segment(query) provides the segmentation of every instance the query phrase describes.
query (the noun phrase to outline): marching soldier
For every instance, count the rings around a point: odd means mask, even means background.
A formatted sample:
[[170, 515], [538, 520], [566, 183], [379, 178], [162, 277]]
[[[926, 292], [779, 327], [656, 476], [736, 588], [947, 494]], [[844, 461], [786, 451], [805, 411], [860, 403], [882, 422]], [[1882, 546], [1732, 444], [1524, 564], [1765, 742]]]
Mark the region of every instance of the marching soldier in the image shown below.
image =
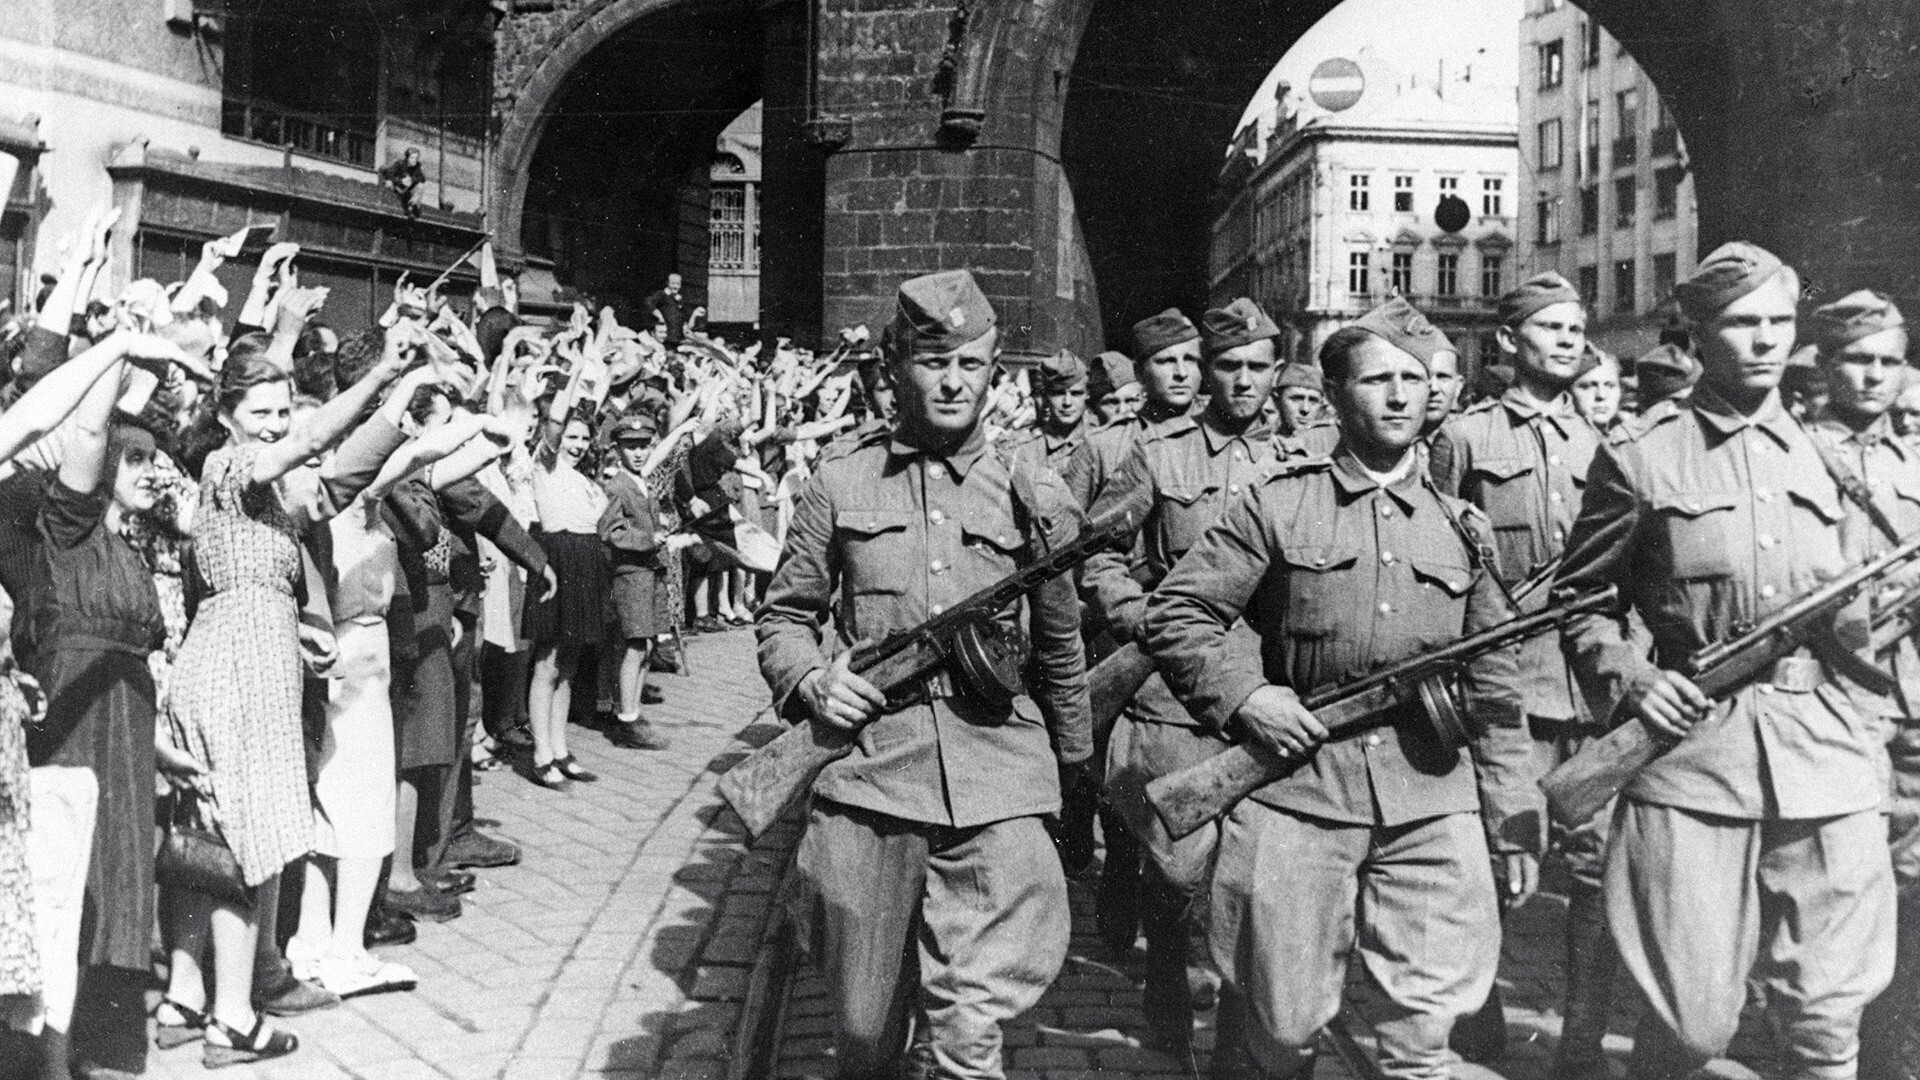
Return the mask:
[[1065, 475], [1070, 488], [1083, 507], [1090, 507], [1102, 493], [1109, 477], [1125, 459], [1144, 430], [1186, 413], [1192, 406], [1199, 385], [1200, 333], [1179, 309], [1170, 308], [1133, 325], [1135, 374], [1145, 394], [1138, 412], [1093, 431], [1082, 450], [1075, 455]]
[[[1251, 300], [1241, 299], [1203, 315], [1204, 382], [1209, 404], [1197, 417], [1175, 417], [1144, 433], [1091, 510], [1095, 516], [1120, 506], [1145, 505], [1146, 513], [1138, 541], [1130, 553], [1099, 553], [1089, 560], [1082, 578], [1083, 593], [1121, 641], [1138, 640], [1149, 593], [1221, 511], [1271, 472], [1272, 433], [1260, 416], [1277, 374], [1274, 339], [1280, 331]], [[1145, 783], [1215, 755], [1224, 747], [1216, 732], [1197, 723], [1155, 676], [1143, 688], [1111, 734], [1107, 762], [1107, 797], [1150, 857], [1142, 881], [1142, 920], [1147, 934], [1148, 966], [1143, 1005], [1149, 1025], [1162, 1043], [1184, 1053], [1190, 1043], [1193, 1008], [1188, 979], [1188, 956], [1196, 902], [1212, 861], [1215, 833], [1210, 827], [1178, 841], [1170, 837], [1144, 799]]]
[[[1888, 414], [1907, 381], [1908, 332], [1898, 308], [1878, 293], [1861, 290], [1816, 310], [1808, 321], [1818, 361], [1830, 388], [1826, 408], [1806, 426], [1815, 443], [1862, 483], [1879, 514], [1853, 513], [1841, 522], [1841, 542], [1847, 562], [1856, 564], [1883, 553], [1920, 530], [1920, 453], [1897, 436]], [[1853, 701], [1891, 751], [1891, 835], [1895, 884], [1907, 895], [1920, 876], [1920, 665], [1912, 637], [1905, 637], [1883, 655], [1863, 657], [1894, 675], [1891, 685], [1853, 685]], [[1894, 985], [1867, 1008], [1862, 1024], [1861, 1073], [1870, 1076], [1897, 1076], [1911, 1071], [1912, 1063], [1900, 1061], [1920, 1003], [1920, 973], [1906, 960], [1897, 965]], [[1920, 928], [1913, 925], [1913, 904], [1903, 901], [1899, 932], [1903, 953], [1910, 953]]]
[[[1443, 750], [1419, 717], [1334, 742], [1301, 701], [1311, 693], [1506, 620], [1510, 610], [1482, 560], [1489, 534], [1480, 512], [1435, 490], [1414, 449], [1429, 398], [1428, 372], [1419, 359], [1439, 333], [1404, 301], [1395, 300], [1327, 339], [1319, 358], [1343, 436], [1332, 457], [1283, 464], [1272, 478], [1226, 500], [1224, 517], [1202, 534], [1147, 602], [1143, 637], [1162, 674], [1206, 731], [1256, 742], [1301, 766], [1242, 801], [1222, 822], [1212, 889], [1210, 952], [1234, 994], [1222, 1000], [1244, 1002], [1238, 1051], [1215, 1052], [1217, 1078], [1275, 1080], [1311, 1075], [1314, 1037], [1340, 1010], [1349, 955], [1357, 955], [1389, 1004], [1378, 1030], [1382, 1072], [1397, 1077], [1445, 1077], [1452, 1062], [1447, 1036], [1456, 1019], [1485, 1001], [1495, 976], [1501, 933], [1481, 809], [1516, 797], [1455, 750]], [[1230, 648], [1229, 626], [1243, 614], [1260, 637], [1259, 656]], [[1476, 666], [1475, 694], [1488, 690], [1512, 655], [1498, 652]]]
[[1088, 397], [1088, 370], [1083, 361], [1071, 352], [1064, 350], [1045, 359], [1032, 373], [1037, 408], [1034, 427], [1007, 438], [1006, 448], [1028, 464], [1048, 469], [1064, 477], [1070, 460], [1084, 442], [1087, 430], [1085, 420]]
[[[803, 492], [759, 621], [760, 666], [780, 711], [791, 720], [858, 732], [854, 752], [820, 773], [796, 863], [817, 919], [812, 937], [832, 994], [839, 1070], [842, 1078], [898, 1077], [907, 1053], [918, 1075], [945, 1078], [1001, 1077], [1001, 1023], [1034, 1005], [1064, 962], [1070, 929], [1067, 886], [1041, 818], [1060, 808], [1060, 765], [1079, 769], [1090, 755], [1089, 718], [1077, 604], [1070, 579], [1058, 579], [1031, 593], [1025, 606], [1031, 643], [1027, 691], [1009, 707], [996, 707], [941, 670], [916, 693], [888, 699], [849, 668], [853, 644], [913, 627], [1015, 570], [1030, 554], [1073, 541], [1081, 515], [1057, 476], [1021, 464], [987, 444], [980, 419], [997, 366], [996, 315], [969, 272], [948, 270], [903, 283], [885, 346], [899, 407], [895, 427], [822, 464]], [[836, 640], [822, 642], [830, 619]]]
[[1652, 657], [1629, 640], [1619, 612], [1598, 612], [1569, 620], [1563, 635], [1566, 654], [1581, 678], [1618, 690], [1616, 714], [1678, 744], [1639, 772], [1621, 793], [1605, 870], [1607, 915], [1618, 952], [1649, 1004], [1636, 1035], [1631, 1074], [1639, 1078], [1681, 1077], [1722, 1052], [1736, 1031], [1750, 972], [1763, 989], [1787, 1058], [1785, 1076], [1853, 1078], [1862, 1008], [1888, 984], [1893, 969], [1894, 902], [1885, 823], [1879, 815], [1885, 752], [1820, 659], [1792, 655], [1723, 701], [1711, 701], [1677, 669], [1688, 655], [1779, 608], [1845, 568], [1843, 489], [1809, 437], [1787, 414], [1777, 389], [1795, 334], [1799, 279], [1771, 253], [1737, 241], [1715, 250], [1675, 292], [1703, 371], [1689, 403], [1675, 405], [1595, 457], [1556, 588], [1579, 593], [1611, 584], [1643, 618], [1654, 644]]
[[1090, 405], [1096, 414], [1097, 426], [1116, 422], [1136, 414], [1144, 397], [1144, 392], [1137, 377], [1132, 359], [1122, 352], [1104, 351], [1097, 355], [1090, 366], [1088, 391]]
[[[1500, 298], [1497, 340], [1515, 375], [1504, 394], [1477, 404], [1443, 426], [1432, 446], [1431, 470], [1441, 490], [1474, 504], [1486, 514], [1496, 540], [1496, 573], [1510, 594], [1559, 558], [1578, 511], [1588, 469], [1602, 439], [1580, 414], [1569, 389], [1584, 363], [1586, 312], [1578, 291], [1560, 275], [1548, 271], [1524, 282]], [[1563, 1033], [1555, 1057], [1555, 1075], [1604, 1077], [1602, 1042], [1608, 1018], [1615, 961], [1607, 934], [1601, 888], [1607, 818], [1603, 815], [1555, 840], [1571, 871], [1566, 949], [1567, 977]], [[1535, 781], [1584, 742], [1591, 715], [1551, 634], [1518, 645], [1518, 695], [1532, 746], [1514, 739], [1515, 753], [1496, 756], [1495, 768], [1518, 768]], [[1493, 823], [1495, 851], [1502, 858], [1503, 900], [1511, 907], [1523, 903], [1535, 890], [1544, 816], [1537, 802], [1519, 817]], [[1468, 1053], [1476, 1058], [1496, 1052], [1500, 1033], [1497, 1006], [1490, 1006], [1484, 1035]], [[1543, 584], [1518, 599], [1522, 612], [1548, 607], [1549, 591]]]
[[1277, 455], [1283, 459], [1318, 457], [1330, 452], [1337, 439], [1337, 430], [1332, 419], [1324, 413], [1324, 387], [1321, 372], [1310, 362], [1283, 364], [1276, 381], [1275, 406], [1276, 423], [1275, 448]]

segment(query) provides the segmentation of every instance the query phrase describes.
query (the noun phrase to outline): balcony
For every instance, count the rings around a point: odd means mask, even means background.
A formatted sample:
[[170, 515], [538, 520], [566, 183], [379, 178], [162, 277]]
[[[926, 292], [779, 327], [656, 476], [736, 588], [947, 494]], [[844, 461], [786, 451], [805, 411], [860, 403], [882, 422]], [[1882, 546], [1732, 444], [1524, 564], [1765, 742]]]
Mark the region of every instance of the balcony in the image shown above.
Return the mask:
[[1454, 311], [1478, 313], [1493, 313], [1497, 306], [1497, 298], [1465, 293], [1430, 293], [1409, 297], [1416, 307], [1431, 311]]
[[358, 129], [336, 119], [300, 113], [262, 102], [228, 99], [223, 102], [221, 131], [225, 135], [280, 147], [290, 146], [295, 151], [368, 169], [376, 167], [376, 137], [373, 132]]
[[1614, 139], [1612, 146], [1612, 160], [1615, 167], [1629, 165], [1635, 162], [1638, 156], [1638, 147], [1637, 138], [1631, 135]]
[[1679, 150], [1679, 132], [1677, 127], [1663, 127], [1652, 130], [1650, 154], [1655, 157], [1678, 155]]

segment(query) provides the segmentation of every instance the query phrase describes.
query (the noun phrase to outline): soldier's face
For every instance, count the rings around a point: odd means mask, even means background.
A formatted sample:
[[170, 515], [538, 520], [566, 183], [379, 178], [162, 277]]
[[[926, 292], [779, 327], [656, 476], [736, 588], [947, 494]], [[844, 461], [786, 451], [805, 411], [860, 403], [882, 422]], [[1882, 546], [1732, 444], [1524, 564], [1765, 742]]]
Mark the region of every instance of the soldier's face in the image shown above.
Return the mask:
[[895, 378], [898, 411], [903, 422], [937, 439], [962, 437], [975, 426], [988, 399], [988, 391], [997, 367], [997, 327], [974, 341], [947, 353], [917, 353], [896, 367]]
[[1497, 334], [1502, 346], [1513, 350], [1516, 372], [1563, 386], [1572, 380], [1579, 367], [1585, 345], [1586, 318], [1583, 306], [1575, 302], [1565, 302], [1545, 307], [1529, 316], [1516, 326], [1499, 328]]
[[1837, 353], [1826, 358], [1831, 408], [1847, 417], [1876, 418], [1888, 410], [1905, 385], [1907, 334], [1903, 329], [1893, 328], [1876, 333], [1851, 343]]
[[1347, 377], [1329, 385], [1343, 436], [1354, 442], [1361, 455], [1399, 453], [1413, 444], [1423, 428], [1430, 392], [1429, 373], [1419, 360], [1382, 339], [1368, 339], [1350, 354]]
[[1914, 377], [1910, 373], [1906, 380], [1910, 385], [1899, 393], [1890, 412], [1893, 425], [1897, 434], [1906, 437], [1920, 436], [1920, 384], [1914, 383]]
[[1610, 423], [1620, 409], [1621, 389], [1618, 362], [1614, 360], [1604, 360], [1573, 383], [1572, 392], [1576, 407], [1583, 416], [1597, 427]]
[[1303, 427], [1314, 419], [1323, 402], [1322, 393], [1309, 387], [1287, 386], [1278, 393], [1278, 419], [1283, 431], [1289, 434]]
[[1043, 395], [1041, 400], [1053, 421], [1063, 426], [1070, 426], [1079, 422], [1085, 414], [1087, 406], [1087, 385], [1084, 379], [1063, 389]]
[[1263, 405], [1271, 395], [1278, 372], [1272, 339], [1265, 339], [1227, 350], [1207, 361], [1206, 382], [1209, 395], [1208, 411], [1219, 419], [1240, 423], [1249, 422], [1258, 416]]
[[1436, 426], [1452, 411], [1460, 386], [1459, 364], [1457, 353], [1443, 351], [1436, 354], [1432, 360], [1429, 375], [1429, 394], [1425, 419], [1429, 428]]
[[1692, 330], [1695, 352], [1702, 365], [1702, 380], [1721, 392], [1745, 396], [1765, 392], [1779, 386], [1796, 334], [1796, 295], [1788, 287], [1783, 274], [1778, 274]]
[[1191, 405], [1199, 387], [1201, 346], [1196, 339], [1160, 350], [1138, 366], [1137, 373], [1145, 398], [1163, 405], [1183, 409]]
[[1110, 422], [1133, 416], [1137, 413], [1146, 395], [1141, 383], [1133, 382], [1117, 389], [1102, 398], [1101, 403], [1104, 418]]

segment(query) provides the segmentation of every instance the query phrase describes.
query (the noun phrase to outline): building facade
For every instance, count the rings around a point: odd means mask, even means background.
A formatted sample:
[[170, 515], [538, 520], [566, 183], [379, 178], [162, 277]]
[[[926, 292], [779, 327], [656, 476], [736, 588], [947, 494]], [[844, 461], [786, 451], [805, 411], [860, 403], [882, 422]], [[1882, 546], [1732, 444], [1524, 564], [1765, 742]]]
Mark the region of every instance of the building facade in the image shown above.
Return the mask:
[[1673, 286], [1692, 272], [1697, 256], [1697, 213], [1686, 148], [1674, 119], [1647, 76], [1622, 44], [1579, 8], [1563, 0], [1529, 0], [1518, 33], [1520, 61], [1519, 127], [1524, 143], [1519, 200], [1527, 219], [1519, 237], [1518, 261], [1527, 273], [1556, 270], [1579, 287], [1591, 310], [1590, 337], [1601, 347], [1630, 359], [1652, 348], [1670, 317]]
[[1357, 105], [1332, 113], [1294, 97], [1284, 82], [1278, 89], [1274, 127], [1257, 159], [1244, 131], [1222, 171], [1210, 266], [1211, 296], [1217, 303], [1241, 294], [1252, 296], [1287, 329], [1287, 358], [1309, 360], [1332, 332], [1392, 295], [1406, 296], [1454, 341], [1469, 372], [1492, 358], [1495, 299], [1512, 281], [1518, 154], [1510, 88], [1475, 84], [1467, 77], [1408, 78], [1362, 56], [1367, 85]]

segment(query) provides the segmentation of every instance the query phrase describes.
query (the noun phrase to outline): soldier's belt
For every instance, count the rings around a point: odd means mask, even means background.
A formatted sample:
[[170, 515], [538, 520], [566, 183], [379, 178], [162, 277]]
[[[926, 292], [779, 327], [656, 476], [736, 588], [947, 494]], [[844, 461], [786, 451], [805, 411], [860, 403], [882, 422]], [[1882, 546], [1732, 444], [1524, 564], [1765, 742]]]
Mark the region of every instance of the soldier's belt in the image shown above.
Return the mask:
[[1776, 661], [1766, 678], [1759, 681], [1764, 685], [1769, 685], [1779, 691], [1799, 693], [1812, 692], [1827, 680], [1826, 670], [1820, 661], [1811, 657], [1789, 656]]

